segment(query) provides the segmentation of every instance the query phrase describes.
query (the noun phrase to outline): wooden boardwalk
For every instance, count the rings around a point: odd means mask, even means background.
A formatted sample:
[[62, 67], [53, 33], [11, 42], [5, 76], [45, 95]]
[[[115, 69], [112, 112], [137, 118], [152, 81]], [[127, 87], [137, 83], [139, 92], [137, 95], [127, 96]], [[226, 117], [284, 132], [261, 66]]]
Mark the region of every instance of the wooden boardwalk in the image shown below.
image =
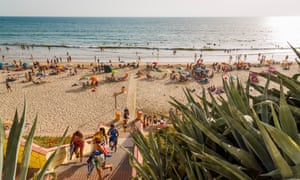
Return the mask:
[[[119, 147], [117, 152], [112, 152], [112, 157], [107, 158], [106, 161], [107, 164], [113, 164], [113, 171], [111, 172], [108, 170], [104, 170], [102, 175], [103, 179], [110, 180], [130, 180], [132, 173], [132, 169], [129, 163], [129, 156], [124, 150]], [[63, 164], [56, 168], [55, 171], [57, 174], [57, 180], [87, 180], [87, 161], [86, 163], [88, 157], [84, 157], [84, 159], [82, 163], [79, 162], [79, 159], [75, 159], [65, 164]], [[128, 126], [128, 130], [130, 130], [130, 124], [135, 123], [136, 113], [136, 80], [132, 74], [129, 78], [129, 84], [127, 92], [127, 101], [126, 105], [129, 110], [130, 114], [130, 118]], [[129, 132], [123, 132], [122, 125], [122, 120], [115, 125], [119, 128], [120, 135], [118, 144], [127, 149], [133, 152], [134, 146]], [[91, 180], [98, 179], [97, 174], [94, 169], [89, 179]]]

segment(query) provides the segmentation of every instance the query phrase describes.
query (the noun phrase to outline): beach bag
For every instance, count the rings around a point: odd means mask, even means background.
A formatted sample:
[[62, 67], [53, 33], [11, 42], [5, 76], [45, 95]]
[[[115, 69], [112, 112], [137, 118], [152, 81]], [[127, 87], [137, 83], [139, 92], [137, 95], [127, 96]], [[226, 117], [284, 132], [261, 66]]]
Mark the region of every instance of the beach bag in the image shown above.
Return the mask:
[[102, 146], [102, 148], [104, 152], [105, 155], [109, 153], [109, 152], [106, 146]]

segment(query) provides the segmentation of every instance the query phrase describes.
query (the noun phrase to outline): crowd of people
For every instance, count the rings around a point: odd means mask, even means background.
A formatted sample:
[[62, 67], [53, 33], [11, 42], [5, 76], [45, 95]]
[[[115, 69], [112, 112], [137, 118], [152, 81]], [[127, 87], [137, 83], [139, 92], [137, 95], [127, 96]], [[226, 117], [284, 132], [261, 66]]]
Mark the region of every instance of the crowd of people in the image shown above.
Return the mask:
[[[118, 129], [115, 124], [111, 124], [109, 128], [101, 127], [99, 129], [96, 133], [94, 133], [90, 142], [84, 136], [82, 132], [78, 130], [74, 132], [71, 138], [70, 145], [70, 154], [69, 159], [72, 160], [74, 155], [81, 162], [83, 162], [84, 152], [84, 148], [86, 147], [86, 143], [91, 143], [91, 152], [88, 157], [87, 162], [87, 177], [89, 178], [94, 169], [96, 170], [99, 180], [103, 179], [102, 178], [102, 174], [103, 170], [109, 169], [111, 173], [113, 169], [113, 165], [106, 163], [106, 158], [113, 156], [113, 153], [116, 153], [118, 149], [118, 140], [120, 133]], [[154, 129], [154, 130], [162, 128], [166, 126], [166, 121], [163, 116], [149, 115], [145, 114], [139, 119], [145, 129], [150, 128]], [[123, 112], [123, 127], [125, 133], [126, 131], [128, 123], [130, 118], [130, 114], [128, 108], [126, 107]]]
[[[88, 158], [87, 163], [87, 177], [91, 177], [90, 176], [92, 172], [95, 168], [98, 175], [98, 180], [102, 180], [102, 170], [109, 169], [111, 173], [113, 169], [113, 168], [112, 164], [107, 164], [106, 162], [106, 158], [112, 156], [111, 152], [116, 152], [117, 148], [119, 133], [118, 129], [113, 125], [115, 124], [111, 124], [110, 128], [109, 128], [107, 134], [104, 127], [100, 127], [99, 131], [98, 131], [93, 135], [91, 145], [92, 143], [92, 150]], [[76, 158], [79, 158], [81, 163], [83, 160], [83, 154], [85, 146], [86, 141], [84, 137], [83, 133], [78, 130], [73, 133], [70, 143], [70, 161], [75, 153]], [[107, 148], [107, 146], [109, 147], [111, 151]]]
[[160, 118], [156, 115], [149, 115], [145, 114], [143, 118], [142, 123], [144, 129], [149, 128], [147, 127], [154, 129], [159, 129], [165, 127], [166, 123], [166, 121], [162, 115]]

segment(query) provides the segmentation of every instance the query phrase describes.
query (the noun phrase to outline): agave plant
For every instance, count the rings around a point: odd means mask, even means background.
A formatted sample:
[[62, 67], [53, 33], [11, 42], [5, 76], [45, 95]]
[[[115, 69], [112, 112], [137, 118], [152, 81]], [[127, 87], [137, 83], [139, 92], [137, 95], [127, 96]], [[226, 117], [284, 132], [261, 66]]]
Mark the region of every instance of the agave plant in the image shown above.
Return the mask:
[[[20, 119], [19, 119], [17, 110], [16, 110], [12, 126], [9, 135], [7, 142], [5, 159], [4, 156], [4, 151], [5, 133], [2, 120], [0, 118], [0, 177], [6, 180], [15, 180], [17, 175], [20, 180], [26, 180], [29, 166], [33, 138], [36, 127], [37, 121], [37, 117], [36, 117], [32, 126], [25, 145], [22, 157], [22, 162], [19, 166], [20, 168], [20, 172], [21, 173], [17, 174], [17, 167], [18, 163], [17, 162], [21, 139], [23, 134], [24, 127], [26, 120], [26, 102], [24, 102], [24, 107], [22, 115]], [[57, 151], [57, 149], [49, 158], [43, 167], [39, 171], [36, 175], [35, 179], [39, 180], [43, 178], [48, 167], [50, 163], [54, 157]], [[68, 128], [67, 128], [62, 138], [61, 144], [62, 144], [66, 135]]]
[[[150, 133], [146, 138], [141, 132], [136, 132], [132, 133], [133, 139], [144, 159], [143, 163], [138, 162], [131, 153], [131, 166], [137, 169], [138, 175], [136, 178], [140, 177], [150, 179], [181, 179], [185, 178], [192, 179], [211, 179], [215, 178], [236, 179], [285, 179], [292, 178], [296, 179], [300, 178], [300, 143], [299, 130], [296, 123], [299, 124], [300, 100], [299, 96], [300, 92], [300, 84], [297, 78], [300, 75], [295, 75], [291, 78], [277, 72], [270, 74], [258, 74], [262, 77], [267, 79], [265, 86], [252, 85], [249, 80], [244, 88], [240, 81], [236, 81], [223, 82], [225, 92], [224, 96], [220, 96], [216, 97], [209, 93], [210, 99], [203, 93], [203, 97], [196, 97], [204, 103], [202, 105], [187, 89], [184, 92], [188, 101], [187, 105], [182, 103], [173, 98], [170, 103], [181, 112], [184, 117], [183, 120], [175, 115], [172, 122], [174, 131], [155, 134]], [[251, 96], [249, 88], [251, 85], [262, 94], [259, 96]], [[269, 84], [271, 81], [279, 84], [280, 90], [269, 89]]]

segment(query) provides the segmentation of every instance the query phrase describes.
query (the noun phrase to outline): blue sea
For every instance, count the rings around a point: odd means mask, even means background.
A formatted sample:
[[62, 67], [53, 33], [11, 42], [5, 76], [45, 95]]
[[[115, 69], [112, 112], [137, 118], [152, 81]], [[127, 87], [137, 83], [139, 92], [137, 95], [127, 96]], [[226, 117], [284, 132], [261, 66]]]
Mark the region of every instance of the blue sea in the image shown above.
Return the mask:
[[94, 62], [96, 58], [102, 61], [135, 61], [138, 59], [145, 62], [157, 61], [164, 62], [193, 62], [201, 57], [205, 61], [211, 62], [218, 61], [228, 61], [230, 55], [235, 61], [240, 54], [244, 60], [253, 62], [257, 61], [258, 54], [265, 55], [267, 59], [282, 60], [288, 55], [289, 60], [295, 59], [296, 57], [289, 47], [287, 41], [296, 47], [300, 47], [300, 17], [222, 17], [176, 18], [126, 17], [0, 17], [0, 54], [3, 60], [7, 61], [18, 60], [33, 60], [45, 61], [54, 57], [61, 57], [64, 61], [69, 53], [72, 57], [72, 61], [81, 61]]

